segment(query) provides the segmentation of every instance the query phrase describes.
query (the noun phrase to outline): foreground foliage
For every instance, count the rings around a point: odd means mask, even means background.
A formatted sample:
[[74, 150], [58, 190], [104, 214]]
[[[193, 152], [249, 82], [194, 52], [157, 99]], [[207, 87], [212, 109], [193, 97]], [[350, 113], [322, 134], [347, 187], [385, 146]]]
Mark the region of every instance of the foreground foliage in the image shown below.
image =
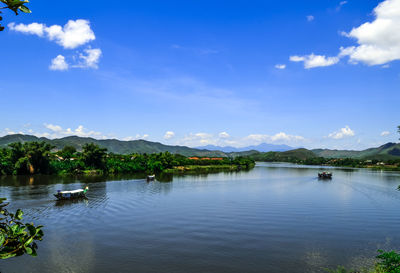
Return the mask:
[[376, 255], [377, 261], [373, 269], [350, 270], [346, 269], [345, 267], [341, 266], [333, 270], [329, 269], [328, 272], [335, 273], [400, 273], [400, 254], [394, 251], [386, 252], [382, 250], [378, 250], [379, 255], [377, 257]]
[[43, 235], [42, 226], [34, 226], [33, 224], [25, 223], [25, 224], [21, 222], [23, 213], [19, 208], [15, 213], [10, 213], [5, 207], [9, 204], [5, 202], [6, 198], [0, 198], [0, 259], [5, 259], [17, 256], [20, 256], [26, 253], [32, 256], [38, 256], [36, 251], [37, 247], [36, 241], [42, 240]]
[[[1, 10], [8, 9], [12, 11], [17, 15], [19, 14], [19, 12], [27, 13], [31, 13], [30, 9], [24, 5], [30, 2], [27, 0], [22, 1], [18, 0], [0, 0], [0, 15], [2, 12]], [[5, 29], [4, 28], [0, 23], [0, 31], [2, 31]], [[2, 16], [0, 16], [0, 21], [2, 21]]]

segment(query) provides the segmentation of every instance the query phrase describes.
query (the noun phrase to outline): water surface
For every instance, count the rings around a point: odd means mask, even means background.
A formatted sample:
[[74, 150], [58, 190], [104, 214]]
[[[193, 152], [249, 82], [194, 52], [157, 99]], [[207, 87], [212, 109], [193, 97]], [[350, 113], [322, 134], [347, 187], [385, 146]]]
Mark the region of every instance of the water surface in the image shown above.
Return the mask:
[[[339, 264], [356, 267], [372, 264], [377, 248], [390, 249], [400, 249], [399, 219], [400, 193], [396, 189], [400, 182], [400, 174], [393, 172], [380, 172], [363, 169], [333, 169], [334, 176], [332, 180], [320, 180], [316, 177], [320, 167], [260, 163], [250, 172], [224, 173], [194, 176], [175, 176], [170, 183], [152, 182], [148, 183], [141, 177], [107, 177], [83, 179], [41, 176], [29, 177], [0, 177], [0, 195], [8, 198], [13, 209], [22, 208], [25, 213], [25, 220], [44, 225], [45, 237], [39, 246], [37, 259], [27, 256], [0, 261], [0, 271], [4, 273], [35, 272], [249, 272], [324, 272], [325, 267], [333, 267]], [[87, 184], [90, 188], [87, 200], [72, 202], [56, 202], [52, 194], [59, 190], [83, 188]]]

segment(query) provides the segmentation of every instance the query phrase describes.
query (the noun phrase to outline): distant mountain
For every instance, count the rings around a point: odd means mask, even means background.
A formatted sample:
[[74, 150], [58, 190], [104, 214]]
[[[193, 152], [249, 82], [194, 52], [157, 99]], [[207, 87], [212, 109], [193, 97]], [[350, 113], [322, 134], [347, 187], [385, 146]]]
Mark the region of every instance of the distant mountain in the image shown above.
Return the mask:
[[284, 145], [261, 144], [256, 146], [250, 146], [242, 148], [212, 146], [212, 145], [202, 147], [194, 148], [183, 146], [179, 146], [165, 145], [160, 143], [143, 140], [123, 141], [112, 139], [100, 140], [75, 136], [71, 136], [58, 139], [39, 138], [31, 135], [14, 134], [0, 137], [0, 147], [7, 147], [8, 144], [15, 142], [43, 141], [56, 147], [56, 149], [61, 149], [65, 146], [73, 146], [78, 150], [82, 150], [83, 145], [89, 143], [94, 143], [102, 147], [107, 148], [109, 152], [121, 154], [138, 153], [156, 153], [169, 151], [170, 153], [179, 154], [186, 156], [200, 156], [231, 157], [251, 155], [260, 158], [274, 154], [283, 157], [293, 157], [303, 159], [315, 157], [336, 158], [344, 158], [375, 159], [379, 160], [400, 159], [400, 143], [388, 143], [376, 148], [372, 148], [361, 151], [347, 150], [340, 150], [318, 149], [311, 150], [303, 149], [292, 149], [291, 147]]
[[371, 159], [383, 160], [396, 159], [400, 159], [400, 143], [388, 143], [376, 148], [371, 148], [364, 150], [360, 151], [348, 150], [339, 150], [319, 149], [315, 149], [311, 151], [319, 157], [332, 158], [343, 158], [348, 157], [348, 158]]
[[225, 157], [229, 154], [219, 151], [211, 151], [203, 149], [196, 149], [183, 146], [175, 146], [165, 145], [157, 142], [153, 142], [144, 140], [122, 141], [115, 139], [98, 140], [96, 139], [73, 136], [57, 139], [40, 138], [30, 135], [14, 134], [16, 135], [8, 135], [0, 138], [0, 147], [5, 147], [9, 144], [15, 142], [43, 141], [56, 147], [56, 149], [61, 149], [65, 146], [72, 146], [81, 151], [84, 144], [90, 143], [94, 143], [102, 147], [107, 148], [109, 152], [121, 154], [138, 153], [156, 153], [169, 151], [170, 153], [179, 154], [186, 156], [212, 156]]
[[237, 152], [242, 152], [254, 150], [254, 151], [263, 152], [267, 152], [274, 151], [278, 152], [279, 150], [280, 152], [292, 150], [295, 148], [285, 145], [276, 145], [272, 144], [262, 143], [262, 144], [238, 148], [230, 146], [226, 146], [222, 147], [220, 146], [210, 145], [198, 147], [195, 148], [199, 149], [214, 150], [222, 151], [226, 153]]

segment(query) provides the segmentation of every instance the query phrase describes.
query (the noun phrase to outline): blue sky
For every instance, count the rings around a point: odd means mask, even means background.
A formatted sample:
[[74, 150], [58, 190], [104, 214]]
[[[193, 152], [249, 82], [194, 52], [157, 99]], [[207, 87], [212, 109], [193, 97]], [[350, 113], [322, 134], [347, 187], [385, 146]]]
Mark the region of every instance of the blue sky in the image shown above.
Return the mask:
[[57, 7], [47, 7], [45, 1], [32, 0], [29, 4], [33, 14], [15, 16], [5, 12], [3, 23], [8, 28], [0, 34], [0, 93], [1, 97], [0, 118], [0, 135], [19, 132], [52, 138], [70, 135], [90, 136], [95, 138], [144, 139], [171, 144], [198, 146], [209, 144], [239, 146], [253, 145], [264, 142], [311, 148], [322, 147], [345, 149], [361, 149], [398, 140], [400, 89], [400, 0], [372, 1], [359, 0], [337, 1], [240, 1], [130, 1], [126, 5], [114, 6], [105, 1], [57, 1]]

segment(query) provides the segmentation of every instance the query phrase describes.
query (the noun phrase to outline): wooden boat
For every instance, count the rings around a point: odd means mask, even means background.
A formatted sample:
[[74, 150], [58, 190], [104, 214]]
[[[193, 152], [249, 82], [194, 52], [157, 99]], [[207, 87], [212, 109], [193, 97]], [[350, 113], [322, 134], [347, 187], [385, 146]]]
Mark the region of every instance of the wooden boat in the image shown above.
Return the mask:
[[148, 175], [147, 177], [147, 181], [154, 181], [155, 179], [155, 175]]
[[323, 171], [325, 172], [320, 172], [318, 173], [318, 177], [322, 179], [330, 179], [332, 178], [332, 174], [331, 172], [327, 172]]
[[89, 189], [87, 186], [85, 189], [81, 189], [70, 191], [62, 191], [58, 190], [57, 192], [58, 193], [53, 195], [59, 200], [69, 200], [73, 199], [86, 198], [86, 193]]

